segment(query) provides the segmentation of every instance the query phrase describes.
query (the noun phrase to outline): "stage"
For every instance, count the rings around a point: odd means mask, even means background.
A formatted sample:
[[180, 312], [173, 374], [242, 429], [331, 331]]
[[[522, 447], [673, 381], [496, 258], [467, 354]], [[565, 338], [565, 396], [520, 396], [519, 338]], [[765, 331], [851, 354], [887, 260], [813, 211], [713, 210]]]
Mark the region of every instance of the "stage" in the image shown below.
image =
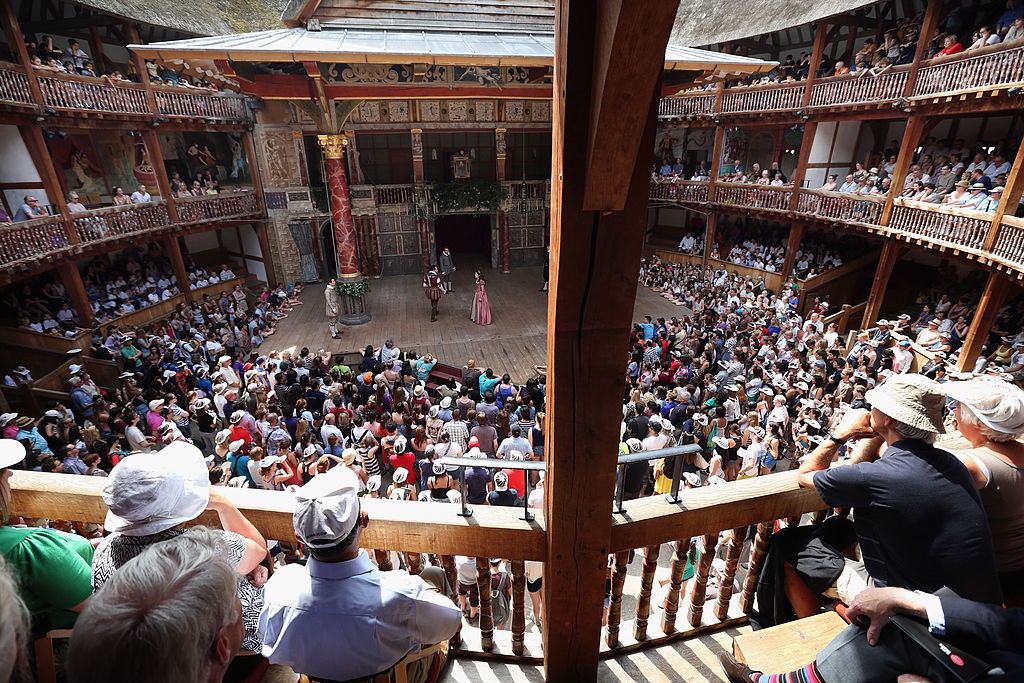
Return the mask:
[[[430, 307], [419, 276], [392, 276], [370, 281], [371, 290], [364, 300], [373, 320], [364, 325], [343, 328], [345, 332], [336, 340], [331, 338], [325, 316], [324, 283], [307, 284], [301, 297], [303, 305], [294, 307], [287, 319], [280, 321], [277, 332], [260, 347], [261, 353], [273, 350], [297, 352], [304, 346], [314, 352], [321, 348], [334, 352], [359, 352], [368, 344], [378, 347], [390, 337], [401, 350], [413, 350], [419, 354], [429, 350], [440, 362], [460, 367], [470, 358], [475, 358], [478, 368], [492, 367], [497, 375], [507, 372], [519, 383], [533, 374], [533, 364], [544, 365], [546, 356], [547, 293], [538, 291], [543, 284], [541, 267], [515, 269], [511, 275], [488, 269], [484, 271], [493, 322], [490, 326], [477, 326], [469, 317], [474, 289], [472, 270], [457, 270], [453, 279], [454, 292], [441, 297], [438, 322], [430, 323]], [[668, 317], [682, 315], [686, 310], [643, 287], [638, 289], [633, 321], [640, 321], [644, 315]]]

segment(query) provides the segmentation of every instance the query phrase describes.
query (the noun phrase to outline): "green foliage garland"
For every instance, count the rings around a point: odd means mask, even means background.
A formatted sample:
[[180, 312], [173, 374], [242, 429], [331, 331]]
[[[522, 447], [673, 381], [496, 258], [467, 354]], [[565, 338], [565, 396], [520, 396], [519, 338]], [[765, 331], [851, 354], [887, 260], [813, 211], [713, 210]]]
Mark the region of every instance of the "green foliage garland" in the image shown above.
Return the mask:
[[460, 210], [477, 208], [488, 211], [498, 211], [506, 195], [504, 188], [497, 181], [477, 180], [479, 181], [443, 183], [433, 186], [432, 199], [438, 213], [447, 213]]
[[336, 281], [335, 288], [339, 294], [343, 294], [354, 297], [358, 297], [363, 296], [370, 291], [370, 287], [368, 281], [364, 279], [351, 282], [341, 281]]

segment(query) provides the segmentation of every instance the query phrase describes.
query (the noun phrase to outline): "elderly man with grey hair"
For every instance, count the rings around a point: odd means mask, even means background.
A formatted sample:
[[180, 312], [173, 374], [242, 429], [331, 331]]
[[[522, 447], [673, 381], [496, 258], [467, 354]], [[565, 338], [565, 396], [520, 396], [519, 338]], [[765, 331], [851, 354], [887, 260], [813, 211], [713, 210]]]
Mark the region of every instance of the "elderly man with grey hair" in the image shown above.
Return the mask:
[[208, 531], [196, 529], [189, 533], [152, 545], [119, 569], [91, 599], [76, 623], [67, 658], [68, 680], [73, 683], [143, 680], [153, 683], [188, 681], [214, 683], [221, 681], [241, 645], [244, 631], [241, 606], [236, 591], [238, 576], [216, 549], [217, 539]]

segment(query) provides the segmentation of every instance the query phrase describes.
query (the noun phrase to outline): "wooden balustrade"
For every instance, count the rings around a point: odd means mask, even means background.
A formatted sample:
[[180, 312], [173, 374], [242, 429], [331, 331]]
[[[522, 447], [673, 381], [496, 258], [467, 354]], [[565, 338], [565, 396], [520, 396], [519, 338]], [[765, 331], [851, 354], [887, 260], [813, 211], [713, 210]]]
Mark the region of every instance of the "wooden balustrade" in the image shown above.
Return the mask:
[[514, 181], [510, 180], [502, 183], [503, 186], [511, 200], [536, 199], [542, 200], [546, 199], [549, 191], [548, 186], [548, 181]]
[[997, 45], [930, 60], [922, 62], [913, 91], [914, 97], [920, 97], [954, 93], [984, 88], [989, 89], [999, 86], [1024, 83], [1024, 44], [1016, 43], [1011, 45]]
[[894, 207], [888, 228], [924, 238], [930, 241], [938, 242], [979, 251], [983, 250], [986, 236], [992, 223], [993, 214], [926, 203], [898, 199]]
[[166, 204], [162, 199], [145, 203], [105, 207], [72, 214], [71, 219], [80, 242], [89, 243], [111, 238], [164, 228], [171, 224]]
[[833, 192], [818, 190], [810, 190], [800, 189], [797, 212], [838, 220], [879, 226], [886, 196]]
[[258, 199], [252, 190], [245, 190], [237, 192], [224, 192], [214, 195], [206, 195], [195, 197], [177, 198], [175, 202], [180, 221], [187, 224], [197, 223], [206, 221], [246, 217], [255, 215], [259, 213]]
[[0, 68], [0, 101], [34, 105], [34, 102], [27, 75], [20, 66], [5, 63]]
[[373, 185], [373, 196], [375, 204], [379, 206], [384, 205], [392, 205], [415, 204], [415, 193], [413, 185]]
[[69, 246], [70, 242], [63, 220], [60, 216], [49, 216], [16, 223], [10, 226], [0, 227], [0, 265], [11, 265], [20, 261], [36, 258], [59, 251]]
[[709, 182], [705, 181], [673, 180], [669, 179], [651, 179], [650, 199], [678, 202], [699, 203], [706, 203], [708, 199]]
[[999, 231], [991, 253], [1005, 262], [1024, 269], [1024, 219], [1010, 216], [1004, 216], [999, 227]]
[[247, 103], [246, 98], [221, 92], [202, 89], [185, 89], [180, 87], [162, 86], [154, 86], [154, 94], [158, 112], [162, 115], [177, 117], [199, 117], [211, 120], [240, 121], [248, 122], [254, 120]]
[[721, 104], [721, 114], [746, 113], [785, 110], [794, 110], [800, 108], [805, 90], [805, 84], [801, 83], [795, 84], [782, 83], [769, 85], [726, 89]]
[[862, 103], [892, 101], [902, 97], [906, 84], [910, 67], [906, 66], [892, 69], [876, 77], [866, 73], [863, 77], [853, 74], [816, 79], [812, 85], [809, 107], [834, 107]]
[[143, 86], [132, 83], [119, 83], [115, 85], [103, 78], [62, 74], [37, 70], [37, 78], [43, 97], [43, 104], [54, 109], [88, 110], [136, 114], [150, 114]]
[[667, 118], [697, 116], [709, 116], [715, 113], [715, 95], [711, 93], [701, 92], [697, 93], [687, 93], [679, 96], [660, 99], [658, 118]]
[[789, 211], [793, 189], [792, 186], [779, 186], [759, 185], [743, 183], [722, 183], [716, 185], [714, 203], [742, 206], [753, 209], [784, 211]]

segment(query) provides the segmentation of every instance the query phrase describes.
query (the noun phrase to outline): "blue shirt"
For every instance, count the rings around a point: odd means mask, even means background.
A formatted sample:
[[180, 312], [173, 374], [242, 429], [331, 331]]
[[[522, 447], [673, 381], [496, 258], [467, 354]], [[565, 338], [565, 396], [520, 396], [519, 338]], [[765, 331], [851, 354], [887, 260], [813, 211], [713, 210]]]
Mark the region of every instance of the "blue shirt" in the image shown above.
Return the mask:
[[263, 643], [262, 653], [271, 663], [282, 664], [313, 677], [341, 680], [368, 677], [387, 670], [410, 653], [452, 637], [461, 624], [462, 612], [449, 599], [431, 590], [423, 579], [403, 571], [381, 572], [372, 563], [363, 549], [355, 559], [337, 563], [324, 563], [310, 557], [305, 567], [293, 563], [277, 570], [265, 586], [264, 607], [259, 619], [258, 634]]

